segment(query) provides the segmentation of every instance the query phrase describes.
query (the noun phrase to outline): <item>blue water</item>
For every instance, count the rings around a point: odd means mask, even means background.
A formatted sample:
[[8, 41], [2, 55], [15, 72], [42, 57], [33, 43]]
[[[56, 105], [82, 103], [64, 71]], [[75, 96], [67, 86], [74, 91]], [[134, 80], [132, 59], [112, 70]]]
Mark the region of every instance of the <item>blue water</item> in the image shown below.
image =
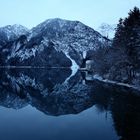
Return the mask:
[[0, 132], [1, 140], [8, 140], [12, 139], [17, 140], [33, 140], [31, 139], [38, 140], [47, 140], [45, 139], [52, 140], [86, 140], [84, 139], [91, 140], [101, 140], [105, 139], [112, 140], [117, 140], [116, 132], [115, 131], [113, 127], [113, 123], [109, 112], [105, 112], [103, 113], [99, 112], [95, 106], [92, 107], [76, 115], [67, 115], [56, 117], [45, 115], [29, 105], [29, 106], [26, 107], [20, 110], [7, 109], [2, 107], [0, 109]]
[[97, 81], [88, 81], [83, 73], [78, 72], [77, 74], [69, 79], [71, 75], [71, 71], [65, 70], [31, 70], [27, 69], [15, 70], [17, 69], [11, 70], [1, 70], [0, 81], [0, 140], [140, 140], [140, 95], [135, 94], [131, 91], [124, 90], [106, 85]]

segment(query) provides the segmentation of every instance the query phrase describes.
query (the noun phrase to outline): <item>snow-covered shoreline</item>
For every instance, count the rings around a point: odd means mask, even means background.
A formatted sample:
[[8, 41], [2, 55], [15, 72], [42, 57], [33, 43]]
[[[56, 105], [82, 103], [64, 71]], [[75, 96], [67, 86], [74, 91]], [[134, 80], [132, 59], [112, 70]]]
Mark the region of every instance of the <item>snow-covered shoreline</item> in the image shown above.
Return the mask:
[[94, 80], [98, 80], [98, 81], [106, 83], [115, 85], [124, 87], [131, 88], [132, 89], [140, 92], [140, 88], [134, 85], [123, 83], [111, 80], [102, 78], [102, 77], [98, 75], [94, 75], [93, 78]]

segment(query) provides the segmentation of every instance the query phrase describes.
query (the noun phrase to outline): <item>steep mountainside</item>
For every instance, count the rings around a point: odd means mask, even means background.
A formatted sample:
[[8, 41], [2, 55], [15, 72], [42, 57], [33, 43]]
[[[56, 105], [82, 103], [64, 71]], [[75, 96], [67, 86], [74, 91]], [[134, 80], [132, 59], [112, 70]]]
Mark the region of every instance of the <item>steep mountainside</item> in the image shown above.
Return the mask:
[[[71, 21], [59, 19], [49, 19], [30, 30], [29, 33], [24, 30], [23, 31], [19, 28], [19, 32], [15, 31], [14, 32], [15, 34], [11, 34], [13, 33], [8, 31], [4, 34], [7, 38], [8, 42], [7, 41], [3, 48], [2, 46], [1, 55], [1, 64], [3, 65], [26, 66], [32, 66], [55, 67], [68, 67], [72, 66], [72, 67], [77, 69], [82, 63], [83, 58], [86, 53], [90, 51], [94, 51], [99, 48], [102, 47], [106, 47], [110, 42], [110, 41], [91, 28], [85, 25], [78, 21]], [[14, 38], [12, 37], [16, 34], [16, 38], [14, 41], [9, 40], [9, 38]], [[20, 31], [22, 31], [22, 35], [23, 36], [19, 36]], [[4, 27], [9, 29], [6, 30], [11, 29], [8, 27]]]

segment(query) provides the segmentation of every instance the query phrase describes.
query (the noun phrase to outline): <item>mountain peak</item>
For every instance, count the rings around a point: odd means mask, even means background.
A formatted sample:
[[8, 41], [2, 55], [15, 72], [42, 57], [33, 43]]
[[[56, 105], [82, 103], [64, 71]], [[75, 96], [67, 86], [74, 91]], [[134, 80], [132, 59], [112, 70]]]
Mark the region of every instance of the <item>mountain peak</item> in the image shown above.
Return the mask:
[[76, 25], [77, 22], [77, 24], [81, 22], [77, 21], [73, 21], [59, 18], [51, 18], [53, 19], [48, 19], [40, 24], [38, 25], [34, 28], [32, 29], [38, 28], [42, 28], [46, 29], [47, 28], [52, 28], [50, 27], [54, 28], [58, 28], [56, 29], [60, 28], [67, 27], [65, 26], [72, 27]]
[[12, 25], [7, 25], [3, 27], [0, 28], [2, 31], [2, 29], [5, 30], [22, 30], [29, 31], [29, 29], [24, 26], [23, 26], [19, 24], [14, 24]]
[[46, 36], [50, 38], [54, 38], [53, 37], [58, 35], [62, 35], [62, 36], [67, 34], [71, 35], [69, 34], [74, 34], [79, 33], [79, 34], [83, 33], [87, 30], [91, 31], [89, 32], [93, 32], [95, 33], [94, 29], [91, 28], [87, 26], [79, 21], [75, 21], [69, 20], [58, 18], [51, 18], [53, 19], [48, 19], [30, 30], [30, 36], [31, 34], [30, 38], [33, 37], [40, 35]]
[[27, 28], [23, 26], [18, 24], [13, 24], [15, 25], [8, 25], [0, 28], [0, 34], [3, 34], [1, 35], [7, 37], [4, 39], [8, 41], [13, 40], [24, 34], [24, 35], [29, 33], [29, 29], [27, 29]]

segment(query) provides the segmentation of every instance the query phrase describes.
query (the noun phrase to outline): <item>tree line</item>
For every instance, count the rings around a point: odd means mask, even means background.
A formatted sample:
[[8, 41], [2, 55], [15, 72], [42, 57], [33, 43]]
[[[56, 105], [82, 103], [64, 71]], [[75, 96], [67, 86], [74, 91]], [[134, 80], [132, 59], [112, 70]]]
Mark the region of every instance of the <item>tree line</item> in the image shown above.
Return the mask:
[[134, 9], [129, 12], [127, 17], [123, 19], [121, 18], [116, 28], [116, 30], [115, 37], [113, 38], [111, 47], [102, 48], [96, 51], [93, 55], [94, 61], [95, 59], [93, 71], [101, 75], [106, 78], [112, 79], [113, 80], [117, 80], [123, 82], [130, 83], [134, 82], [134, 79], [138, 78], [138, 77], [140, 74], [140, 11], [138, 7], [134, 7]]

